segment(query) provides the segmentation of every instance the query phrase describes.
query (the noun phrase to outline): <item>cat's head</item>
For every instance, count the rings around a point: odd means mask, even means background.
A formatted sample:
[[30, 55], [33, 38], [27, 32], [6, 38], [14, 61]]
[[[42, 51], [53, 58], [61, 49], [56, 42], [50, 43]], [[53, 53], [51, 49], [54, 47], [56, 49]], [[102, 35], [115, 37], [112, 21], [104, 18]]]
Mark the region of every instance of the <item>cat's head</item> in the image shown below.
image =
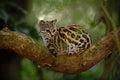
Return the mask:
[[48, 37], [49, 38], [55, 35], [56, 33], [56, 24], [57, 20], [56, 19], [54, 20], [48, 21], [40, 20], [39, 24], [40, 30], [40, 32], [45, 36], [43, 37]]

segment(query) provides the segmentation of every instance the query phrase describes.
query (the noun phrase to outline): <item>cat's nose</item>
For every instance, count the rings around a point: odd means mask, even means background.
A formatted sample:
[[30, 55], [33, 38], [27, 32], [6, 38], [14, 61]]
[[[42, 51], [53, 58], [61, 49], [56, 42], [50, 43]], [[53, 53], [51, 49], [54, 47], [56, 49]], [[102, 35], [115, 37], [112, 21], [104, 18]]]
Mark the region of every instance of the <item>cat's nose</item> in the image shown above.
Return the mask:
[[54, 35], [51, 35], [52, 38]]

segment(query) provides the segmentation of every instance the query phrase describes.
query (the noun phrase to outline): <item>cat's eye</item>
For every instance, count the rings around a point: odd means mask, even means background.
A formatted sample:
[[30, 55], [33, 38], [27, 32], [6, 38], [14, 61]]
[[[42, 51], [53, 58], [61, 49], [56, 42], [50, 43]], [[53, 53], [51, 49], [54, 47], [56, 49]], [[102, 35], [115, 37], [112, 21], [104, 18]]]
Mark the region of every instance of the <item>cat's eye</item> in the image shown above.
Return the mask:
[[55, 32], [55, 30], [52, 31]]
[[45, 30], [48, 32], [50, 32], [50, 30], [48, 29]]

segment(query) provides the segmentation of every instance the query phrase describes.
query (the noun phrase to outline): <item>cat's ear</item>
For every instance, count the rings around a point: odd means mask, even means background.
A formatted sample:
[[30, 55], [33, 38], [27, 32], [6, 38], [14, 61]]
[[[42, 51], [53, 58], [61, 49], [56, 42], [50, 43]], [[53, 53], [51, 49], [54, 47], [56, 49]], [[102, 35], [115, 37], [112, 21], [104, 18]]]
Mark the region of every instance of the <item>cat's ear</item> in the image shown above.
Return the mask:
[[53, 22], [51, 23], [56, 24], [57, 20], [57, 19], [51, 21]]
[[43, 26], [45, 23], [45, 21], [44, 20], [40, 20], [39, 25], [39, 26]]

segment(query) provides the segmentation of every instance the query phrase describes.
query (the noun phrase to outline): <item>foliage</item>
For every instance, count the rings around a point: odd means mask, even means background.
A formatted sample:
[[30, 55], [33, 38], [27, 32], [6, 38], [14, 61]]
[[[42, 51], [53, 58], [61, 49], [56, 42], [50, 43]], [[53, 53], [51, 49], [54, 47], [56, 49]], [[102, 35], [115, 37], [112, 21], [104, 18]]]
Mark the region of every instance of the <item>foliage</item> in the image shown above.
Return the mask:
[[23, 59], [21, 63], [22, 68], [21, 69], [21, 80], [38, 80], [39, 76], [38, 77], [37, 69], [33, 63], [32, 61], [31, 63], [31, 61], [27, 59]]

